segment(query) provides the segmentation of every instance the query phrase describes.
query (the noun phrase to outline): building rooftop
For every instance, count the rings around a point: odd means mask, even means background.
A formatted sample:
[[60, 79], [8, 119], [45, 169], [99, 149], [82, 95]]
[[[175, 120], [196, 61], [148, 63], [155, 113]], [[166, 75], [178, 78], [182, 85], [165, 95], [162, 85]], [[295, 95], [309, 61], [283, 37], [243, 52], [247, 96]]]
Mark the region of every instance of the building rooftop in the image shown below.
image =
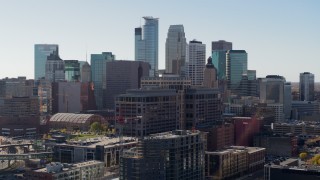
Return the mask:
[[98, 117], [103, 118], [103, 117], [98, 115], [92, 114], [83, 114], [65, 113], [57, 113], [50, 118], [49, 122], [62, 122], [79, 123], [85, 123], [89, 120], [93, 118]]
[[[90, 138], [83, 140], [74, 141], [70, 141], [67, 143], [63, 143], [58, 145], [61, 146], [75, 146], [80, 147], [78, 146], [85, 147], [94, 148], [98, 145], [99, 146], [103, 146], [106, 148], [117, 146], [122, 146], [118, 137], [97, 137], [95, 138]], [[131, 137], [123, 137], [123, 140], [122, 145], [133, 144], [137, 143], [137, 140]]]
[[34, 172], [51, 173], [53, 174], [58, 173], [59, 173], [73, 169], [77, 168], [84, 167], [96, 164], [100, 164], [104, 165], [104, 163], [99, 161], [93, 160], [89, 161], [72, 164], [63, 163], [57, 162], [52, 162], [46, 165], [46, 168], [42, 168], [40, 169], [34, 170]]
[[164, 132], [162, 133], [152, 134], [149, 136], [145, 137], [145, 139], [170, 139], [179, 137], [184, 136], [197, 135], [201, 132], [197, 130], [193, 131], [189, 130], [176, 130], [174, 131]]

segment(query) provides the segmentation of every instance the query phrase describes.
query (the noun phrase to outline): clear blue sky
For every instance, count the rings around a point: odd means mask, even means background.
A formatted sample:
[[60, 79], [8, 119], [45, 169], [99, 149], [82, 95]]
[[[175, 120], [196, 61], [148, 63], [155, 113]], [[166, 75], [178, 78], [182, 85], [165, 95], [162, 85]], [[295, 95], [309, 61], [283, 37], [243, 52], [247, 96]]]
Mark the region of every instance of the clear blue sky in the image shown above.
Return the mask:
[[314, 0], [303, 1], [299, 0], [224, 0], [220, 1], [214, 0], [161, 0], [155, 1], [147, 0], [24, 0], [0, 0], [0, 78], [9, 77], [26, 76], [33, 79], [34, 43], [52, 43], [59, 44], [61, 59], [72, 59], [85, 60], [87, 48], [89, 62], [91, 53], [99, 53], [103, 51], [110, 51], [114, 53], [117, 59], [134, 59], [134, 28], [140, 25], [141, 16], [152, 16], [160, 18], [159, 23], [159, 62], [160, 68], [164, 68], [165, 41], [169, 25], [176, 24], [184, 24], [187, 41], [194, 39], [200, 40], [207, 45], [207, 56], [210, 56], [211, 41], [222, 39], [233, 42], [234, 49], [245, 49], [248, 53], [248, 68], [257, 70], [258, 77], [262, 77], [268, 74], [284, 75], [288, 81], [298, 81], [300, 72], [308, 71], [314, 73], [318, 82], [320, 62], [320, 57], [318, 53], [320, 49], [320, 0]]

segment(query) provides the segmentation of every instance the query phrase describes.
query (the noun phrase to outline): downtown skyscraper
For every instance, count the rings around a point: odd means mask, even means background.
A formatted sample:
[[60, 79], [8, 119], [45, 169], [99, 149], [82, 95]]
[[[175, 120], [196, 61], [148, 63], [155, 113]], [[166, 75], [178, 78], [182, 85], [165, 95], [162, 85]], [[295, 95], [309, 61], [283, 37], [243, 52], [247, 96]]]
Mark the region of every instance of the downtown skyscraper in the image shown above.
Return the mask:
[[191, 80], [192, 85], [197, 86], [203, 86], [204, 74], [206, 50], [206, 45], [199, 41], [194, 40], [189, 42], [189, 52], [189, 56], [187, 64], [187, 75]]
[[91, 54], [91, 77], [92, 81], [94, 84], [94, 92], [96, 104], [98, 109], [101, 110], [106, 108], [106, 100], [105, 102], [106, 94], [106, 86], [107, 62], [114, 61], [116, 56], [111, 53], [113, 52], [103, 52], [100, 54]]
[[53, 53], [55, 55], [59, 55], [59, 49], [57, 44], [35, 44], [34, 47], [34, 80], [38, 80], [40, 78], [45, 77], [45, 70], [47, 58]]
[[186, 48], [187, 44], [185, 36], [184, 29], [183, 25], [170, 25], [166, 41], [165, 50], [165, 65], [166, 73], [170, 73], [175, 74], [184, 75], [184, 69], [186, 58]]
[[314, 101], [314, 74], [313, 74], [309, 72], [303, 72], [305, 73], [300, 73], [300, 80], [299, 87], [300, 97], [300, 101]]
[[158, 18], [154, 18], [150, 16], [147, 17], [142, 17], [145, 19], [145, 23], [142, 28], [135, 28], [135, 60], [138, 61], [142, 61], [147, 62], [149, 63], [151, 67], [149, 75], [152, 76], [157, 76], [158, 72], [158, 22]]
[[228, 50], [232, 50], [232, 42], [228, 42], [223, 40], [218, 40], [220, 41], [213, 41], [212, 44], [212, 61], [213, 65], [217, 68], [217, 72], [218, 80], [226, 80], [226, 53]]
[[243, 74], [247, 73], [248, 68], [247, 53], [245, 50], [228, 50], [226, 54], [226, 76], [228, 83], [228, 88], [233, 91], [239, 88], [241, 79]]

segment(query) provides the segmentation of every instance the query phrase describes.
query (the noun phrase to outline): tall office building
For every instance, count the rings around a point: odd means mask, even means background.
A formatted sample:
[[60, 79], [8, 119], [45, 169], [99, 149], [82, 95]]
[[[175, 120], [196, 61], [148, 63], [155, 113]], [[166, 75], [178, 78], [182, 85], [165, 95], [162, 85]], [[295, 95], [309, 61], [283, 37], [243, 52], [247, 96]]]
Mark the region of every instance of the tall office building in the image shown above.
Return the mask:
[[300, 73], [300, 80], [299, 87], [300, 97], [300, 101], [314, 101], [314, 74], [313, 74], [309, 72], [303, 72], [305, 73]]
[[120, 160], [120, 180], [130, 180], [135, 179], [148, 180], [152, 179], [157, 180], [172, 179], [195, 180], [203, 180], [205, 167], [204, 164], [204, 141], [201, 132], [196, 130], [195, 131], [175, 130], [177, 131], [165, 132], [151, 135], [141, 140], [138, 144], [136, 148], [132, 148], [124, 152]]
[[184, 67], [186, 59], [186, 46], [187, 44], [185, 36], [184, 29], [183, 25], [170, 25], [167, 36], [166, 43], [165, 52], [166, 58], [165, 56], [166, 64], [166, 73], [180, 74], [181, 76], [183, 73]]
[[38, 80], [40, 78], [45, 77], [45, 69], [47, 58], [50, 54], [55, 53], [53, 54], [59, 55], [58, 46], [57, 44], [35, 44], [34, 47], [34, 80]]
[[80, 64], [78, 60], [64, 60], [65, 66], [65, 80], [68, 81], [79, 81], [80, 79]]
[[131, 89], [136, 89], [140, 88], [140, 84], [142, 76], [143, 77], [148, 77], [150, 68], [149, 64], [145, 62], [137, 61], [120, 60], [116, 60], [116, 61], [107, 62], [106, 86], [106, 96], [105, 100], [107, 110], [108, 109], [112, 109], [116, 108], [114, 106], [115, 98], [117, 95], [126, 93], [126, 90]]
[[155, 133], [157, 133], [174, 130], [178, 129], [179, 122], [177, 116], [177, 95], [176, 90], [172, 89], [137, 89], [135, 90], [128, 90], [126, 94], [122, 94], [117, 96], [115, 101], [116, 111], [117, 122], [126, 121], [128, 122], [123, 125], [123, 134], [141, 137]]
[[94, 91], [97, 107], [100, 110], [105, 108], [106, 107], [104, 99], [105, 99], [106, 95], [106, 76], [107, 62], [114, 61], [115, 59], [115, 55], [114, 55], [110, 52], [103, 52], [100, 54], [91, 54], [91, 75], [92, 81], [94, 84]]
[[284, 104], [284, 90], [285, 78], [281, 76], [275, 75], [269, 75], [264, 78], [259, 79], [259, 85], [260, 91], [259, 89], [260, 95], [260, 101], [263, 103], [267, 103], [271, 102]]
[[217, 70], [216, 69], [212, 63], [212, 59], [210, 56], [207, 61], [208, 61], [205, 67], [204, 72], [204, 77], [203, 86], [205, 87], [214, 88], [218, 88], [217, 74]]
[[212, 61], [214, 66], [216, 67], [217, 71], [218, 80], [225, 80], [226, 78], [226, 53], [228, 50], [232, 50], [232, 42], [228, 42], [223, 40], [218, 40], [220, 41], [213, 41], [212, 44]]
[[82, 65], [81, 70], [81, 76], [80, 74], [81, 78], [81, 82], [85, 83], [90, 82], [91, 82], [91, 67], [88, 62], [86, 62]]
[[[260, 99], [261, 103], [266, 103], [268, 107], [270, 107], [274, 109], [275, 115], [275, 120], [276, 122], [280, 122], [284, 120], [285, 114], [284, 108], [284, 104], [286, 104], [285, 99], [285, 81], [286, 81], [284, 77], [276, 75], [269, 75], [264, 78], [259, 79], [259, 89]], [[286, 102], [289, 103], [289, 102], [290, 101]]]
[[58, 113], [74, 113], [82, 111], [81, 98], [81, 83], [79, 82], [56, 82], [52, 84], [52, 96], [53, 100], [52, 105], [52, 112], [53, 114]]
[[203, 128], [212, 127], [216, 122], [221, 120], [221, 116], [222, 112], [220, 94], [218, 89], [208, 88], [204, 88], [191, 88], [186, 90], [184, 102], [185, 108], [182, 112], [185, 112], [185, 125], [186, 129], [199, 128]]
[[53, 53], [47, 57], [47, 59], [45, 69], [45, 79], [50, 81], [53, 82], [64, 81], [65, 79], [65, 67], [64, 62], [57, 54]]
[[148, 17], [142, 17], [145, 19], [145, 23], [142, 28], [135, 28], [135, 60], [138, 61], [142, 61], [147, 62], [149, 63], [151, 67], [149, 75], [152, 76], [157, 76], [158, 70], [158, 18]]
[[239, 88], [240, 82], [243, 74], [246, 74], [248, 69], [247, 58], [247, 54], [245, 50], [228, 50], [226, 54], [226, 75], [228, 83], [228, 88], [232, 91], [237, 90], [235, 89]]
[[192, 83], [192, 85], [198, 86], [202, 86], [204, 77], [205, 60], [206, 52], [206, 45], [199, 41], [193, 40], [192, 42], [191, 40], [188, 47], [189, 51], [189, 56], [187, 64], [187, 76], [191, 79]]
[[228, 42], [224, 40], [220, 40], [218, 41], [213, 41], [212, 44], [212, 51], [223, 51], [232, 50], [232, 42]]

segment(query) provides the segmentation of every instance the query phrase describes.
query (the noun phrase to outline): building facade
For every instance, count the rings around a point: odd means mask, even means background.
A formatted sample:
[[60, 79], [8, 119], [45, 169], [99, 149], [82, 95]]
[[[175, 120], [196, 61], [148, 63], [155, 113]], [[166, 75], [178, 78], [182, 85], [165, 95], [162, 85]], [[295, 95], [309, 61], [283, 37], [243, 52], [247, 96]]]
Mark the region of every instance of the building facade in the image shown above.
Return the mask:
[[300, 101], [314, 101], [314, 74], [313, 74], [309, 72], [303, 72], [305, 73], [300, 73], [299, 91], [300, 93]]
[[204, 70], [204, 78], [203, 85], [204, 87], [213, 88], [218, 88], [217, 74], [217, 70], [212, 63], [212, 59], [210, 56], [207, 61], [207, 63]]
[[81, 76], [80, 74], [81, 78], [81, 82], [86, 83], [91, 82], [91, 67], [88, 62], [86, 62], [82, 65], [81, 70]]
[[81, 99], [81, 83], [79, 82], [57, 82], [52, 84], [52, 112], [53, 114], [58, 113], [72, 113], [79, 112], [82, 110]]
[[232, 42], [228, 42], [223, 40], [218, 40], [220, 41], [213, 41], [212, 44], [212, 61], [217, 70], [217, 76], [218, 80], [225, 80], [226, 78], [226, 53], [228, 50], [232, 50]]
[[158, 30], [158, 23], [159, 19], [147, 16], [143, 17], [145, 21], [145, 23], [142, 28], [136, 28], [135, 31], [135, 60], [138, 61], [143, 61], [149, 63], [151, 67], [150, 70], [149, 75], [152, 76], [157, 76], [158, 70]]
[[234, 91], [236, 91], [240, 84], [241, 78], [243, 74], [247, 73], [248, 67], [247, 52], [244, 50], [228, 50], [226, 53], [226, 74], [228, 85], [229, 90]]
[[53, 82], [64, 81], [65, 79], [65, 66], [64, 61], [58, 56], [60, 55], [53, 54], [49, 54], [51, 55], [47, 57], [47, 60], [45, 66], [45, 79], [51, 81], [49, 82]]
[[145, 180], [153, 179], [157, 180], [168, 179], [201, 180], [204, 179], [204, 143], [200, 131], [190, 131], [176, 130], [178, 131], [165, 132], [151, 135], [141, 140], [138, 144], [136, 148], [125, 151], [123, 157], [121, 157], [120, 172], [120, 180], [138, 179]]
[[140, 88], [141, 80], [142, 77], [148, 77], [149, 75], [150, 66], [148, 63], [141, 61], [118, 60], [117, 60], [115, 61], [107, 62], [106, 75], [106, 95], [105, 100], [106, 108], [109, 109], [114, 109], [115, 107], [115, 97], [118, 95], [126, 93], [126, 90], [131, 89], [136, 89]]
[[26, 179], [37, 180], [44, 180], [42, 179], [51, 180], [65, 180], [66, 178], [70, 179], [79, 180], [100, 179], [104, 177], [104, 163], [99, 161], [93, 161], [95, 160], [91, 161], [90, 161], [73, 164], [63, 164], [58, 162], [56, 163], [53, 162], [49, 164], [47, 164], [45, 168], [34, 170], [28, 170], [25, 174]]
[[57, 44], [35, 44], [34, 47], [34, 80], [38, 80], [40, 78], [45, 77], [45, 73], [47, 57], [51, 55], [49, 54], [54, 54], [58, 55], [59, 53], [59, 49]]
[[183, 25], [170, 25], [167, 36], [165, 48], [166, 73], [168, 73], [184, 75], [184, 68], [186, 60], [186, 48], [187, 44]]
[[110, 52], [103, 52], [100, 54], [91, 54], [91, 75], [92, 81], [94, 84], [94, 89], [95, 101], [98, 109], [100, 110], [105, 109], [106, 105], [105, 103], [106, 101], [104, 100], [106, 96], [106, 74], [107, 62], [114, 61], [115, 59], [115, 55], [114, 55]]
[[242, 176], [256, 171], [263, 168], [265, 160], [264, 161], [265, 155], [265, 148], [255, 147], [232, 146], [230, 147], [219, 151], [207, 152], [205, 154], [205, 158], [206, 168], [205, 173], [206, 179], [214, 180], [231, 179], [235, 179]]
[[189, 44], [188, 48], [189, 50], [188, 54], [189, 56], [187, 64], [187, 76], [191, 79], [192, 85], [197, 86], [202, 86], [204, 78], [204, 74], [206, 50], [206, 45], [199, 41], [193, 40], [194, 41], [190, 41]]
[[232, 42], [228, 42], [224, 40], [221, 40], [217, 41], [212, 41], [212, 46], [211, 50], [214, 51], [223, 51], [232, 50]]
[[65, 66], [65, 80], [68, 81], [80, 81], [80, 64], [78, 60], [64, 60]]
[[155, 133], [174, 130], [178, 129], [179, 123], [178, 124], [177, 101], [176, 102], [177, 95], [176, 90], [166, 89], [138, 89], [136, 90], [128, 90], [126, 94], [118, 95], [115, 102], [116, 112], [115, 112], [118, 129], [121, 125], [123, 129], [123, 134], [127, 135], [140, 137]]
[[221, 113], [222, 115], [221, 104], [220, 94], [218, 90], [219, 89], [205, 88], [191, 88], [186, 90], [184, 104], [185, 102], [185, 123], [186, 129], [199, 128], [203, 128], [212, 126], [216, 122], [220, 120], [221, 120]]

